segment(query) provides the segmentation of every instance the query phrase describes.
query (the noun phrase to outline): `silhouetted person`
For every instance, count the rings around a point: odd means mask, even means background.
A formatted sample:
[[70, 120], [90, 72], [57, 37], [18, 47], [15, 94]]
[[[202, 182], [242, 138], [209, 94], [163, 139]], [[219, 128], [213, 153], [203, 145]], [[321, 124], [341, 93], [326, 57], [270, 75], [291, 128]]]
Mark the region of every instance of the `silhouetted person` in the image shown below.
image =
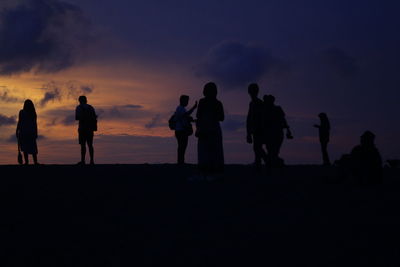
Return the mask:
[[31, 154], [33, 158], [35, 166], [39, 164], [37, 158], [38, 151], [37, 147], [37, 143], [36, 141], [38, 137], [37, 120], [37, 116], [33, 102], [27, 98], [24, 103], [23, 109], [19, 111], [19, 116], [16, 130], [16, 134], [20, 147], [23, 152], [25, 163], [27, 166], [29, 163], [28, 155]]
[[287, 131], [287, 138], [289, 139], [293, 138], [286, 120], [284, 112], [280, 106], [275, 105], [275, 97], [271, 95], [265, 95], [263, 99], [264, 101], [264, 117], [265, 141], [267, 149], [269, 166], [271, 167], [276, 166], [283, 166], [283, 160], [279, 156], [280, 150], [283, 142], [284, 136], [284, 129], [288, 130]]
[[203, 92], [204, 97], [199, 102], [197, 113], [196, 130], [196, 135], [198, 138], [198, 162], [200, 170], [209, 174], [223, 170], [224, 163], [224, 159], [222, 139], [222, 133], [220, 125], [220, 122], [224, 120], [224, 111], [222, 103], [216, 98], [217, 94], [217, 87], [215, 83], [210, 82], [205, 85]]
[[189, 102], [189, 96], [185, 95], [180, 95], [180, 105], [176, 108], [175, 115], [174, 113], [176, 123], [175, 128], [175, 134], [178, 144], [178, 149], [177, 153], [178, 157], [178, 164], [185, 164], [185, 152], [188, 144], [188, 140], [189, 136], [193, 134], [193, 129], [191, 123], [194, 119], [190, 116], [197, 107], [197, 100], [194, 105], [189, 111], [185, 110]]
[[327, 149], [327, 146], [329, 142], [330, 136], [330, 123], [326, 113], [321, 113], [318, 115], [320, 119], [320, 125], [315, 125], [313, 126], [319, 129], [319, 138], [321, 146], [322, 155], [323, 159], [323, 165], [327, 166], [331, 165]]
[[352, 172], [358, 181], [363, 184], [374, 183], [380, 183], [382, 179], [382, 160], [379, 152], [374, 143], [375, 136], [371, 131], [366, 131], [360, 138], [360, 144], [353, 148], [350, 155]]
[[86, 152], [86, 143], [89, 149], [90, 159], [90, 164], [94, 164], [94, 154], [93, 143], [94, 131], [97, 131], [97, 116], [94, 109], [91, 105], [87, 104], [87, 100], [86, 96], [80, 96], [78, 100], [80, 104], [76, 108], [75, 119], [79, 121], [79, 126], [78, 130], [79, 138], [79, 143], [81, 147], [81, 161], [77, 164], [82, 165], [86, 164], [85, 160]]
[[249, 109], [246, 122], [247, 134], [247, 141], [249, 144], [253, 144], [253, 148], [255, 155], [255, 165], [258, 170], [261, 166], [261, 160], [264, 160], [265, 164], [267, 161], [267, 157], [266, 153], [263, 148], [264, 140], [264, 104], [262, 100], [258, 98], [259, 88], [256, 83], [253, 83], [248, 86], [248, 93], [251, 97], [251, 101], [249, 105]]

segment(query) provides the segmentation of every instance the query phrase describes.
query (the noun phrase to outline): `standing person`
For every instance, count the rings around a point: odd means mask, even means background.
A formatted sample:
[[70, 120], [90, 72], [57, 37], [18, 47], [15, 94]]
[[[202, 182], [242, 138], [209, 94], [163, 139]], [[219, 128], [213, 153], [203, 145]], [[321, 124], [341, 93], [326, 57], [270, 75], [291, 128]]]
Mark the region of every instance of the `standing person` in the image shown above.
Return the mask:
[[75, 119], [79, 121], [79, 126], [78, 130], [79, 138], [79, 143], [81, 147], [81, 160], [77, 165], [86, 165], [85, 159], [86, 153], [86, 144], [88, 145], [90, 157], [90, 164], [93, 165], [94, 163], [94, 154], [93, 143], [94, 131], [97, 131], [97, 116], [94, 109], [91, 105], [87, 104], [87, 100], [86, 96], [79, 96], [78, 100], [80, 104], [76, 108]]
[[224, 163], [224, 159], [221, 127], [220, 126], [220, 122], [224, 120], [224, 111], [222, 103], [217, 98], [217, 87], [215, 83], [209, 82], [204, 87], [203, 93], [204, 97], [199, 102], [197, 113], [197, 122], [196, 137], [198, 137], [198, 163], [200, 170], [206, 174], [212, 174], [223, 170]]
[[320, 119], [320, 125], [315, 124], [314, 127], [315, 127], [319, 129], [319, 138], [321, 146], [322, 155], [323, 159], [323, 165], [327, 166], [331, 165], [327, 149], [327, 146], [329, 142], [330, 136], [330, 123], [326, 113], [321, 113], [318, 115]]
[[286, 129], [286, 135], [289, 140], [293, 138], [286, 120], [284, 110], [279, 106], [275, 105], [275, 97], [271, 95], [265, 95], [263, 99], [265, 107], [264, 112], [265, 141], [267, 149], [268, 155], [268, 159], [270, 167], [283, 165], [283, 160], [279, 156], [280, 150], [283, 142], [284, 136], [284, 129]]
[[28, 155], [31, 154], [33, 158], [35, 166], [39, 164], [37, 158], [38, 150], [36, 141], [38, 137], [37, 120], [37, 116], [33, 102], [29, 99], [24, 101], [23, 109], [19, 113], [18, 121], [16, 130], [16, 134], [20, 147], [23, 152], [25, 163], [27, 166], [29, 163]]
[[191, 123], [194, 119], [190, 116], [197, 107], [197, 100], [194, 105], [189, 111], [185, 110], [189, 102], [189, 96], [185, 95], [180, 95], [180, 105], [176, 108], [175, 115], [175, 120], [176, 124], [175, 129], [175, 134], [178, 144], [178, 149], [177, 153], [178, 157], [177, 164], [181, 165], [185, 164], [185, 154], [188, 143], [189, 136], [193, 134], [193, 129]]
[[267, 156], [263, 148], [264, 134], [263, 120], [264, 118], [264, 105], [262, 100], [258, 96], [259, 90], [259, 86], [255, 83], [253, 83], [248, 86], [248, 93], [251, 97], [251, 101], [249, 107], [246, 123], [247, 133], [247, 141], [249, 144], [253, 144], [253, 148], [255, 155], [255, 165], [257, 169], [260, 169], [261, 165], [263, 159], [266, 164], [267, 160]]

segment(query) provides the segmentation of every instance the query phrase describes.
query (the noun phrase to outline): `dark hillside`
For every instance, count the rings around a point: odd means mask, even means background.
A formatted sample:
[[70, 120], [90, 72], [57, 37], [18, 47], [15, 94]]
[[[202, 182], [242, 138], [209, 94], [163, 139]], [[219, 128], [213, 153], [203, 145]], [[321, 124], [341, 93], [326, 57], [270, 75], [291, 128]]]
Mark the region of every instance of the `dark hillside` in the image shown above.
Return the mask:
[[400, 169], [385, 169], [384, 185], [372, 186], [360, 186], [336, 180], [337, 169], [314, 166], [290, 166], [268, 177], [257, 175], [247, 166], [232, 165], [227, 167], [224, 175], [217, 181], [188, 181], [196, 172], [194, 165], [180, 170], [174, 165], [98, 165], [93, 167], [61, 166], [1, 166], [0, 190], [1, 204], [1, 244], [4, 249], [0, 258], [0, 266], [127, 266], [142, 265], [227, 266], [235, 263], [244, 266], [311, 266], [357, 266], [361, 265], [390, 266], [400, 266]]

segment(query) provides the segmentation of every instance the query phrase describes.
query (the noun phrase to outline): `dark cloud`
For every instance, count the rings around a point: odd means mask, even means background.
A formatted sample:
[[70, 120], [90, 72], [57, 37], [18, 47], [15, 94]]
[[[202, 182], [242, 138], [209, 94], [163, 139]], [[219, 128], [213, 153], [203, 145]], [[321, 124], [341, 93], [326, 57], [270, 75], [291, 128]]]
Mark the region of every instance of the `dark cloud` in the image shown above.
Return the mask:
[[56, 87], [52, 87], [54, 88], [50, 88], [49, 91], [45, 92], [44, 96], [43, 97], [39, 102], [41, 106], [45, 106], [48, 102], [57, 100], [61, 100], [61, 96], [60, 89]]
[[228, 131], [235, 132], [245, 128], [246, 122], [246, 116], [244, 115], [227, 115], [223, 123], [222, 124], [223, 129], [226, 131]]
[[58, 0], [25, 0], [16, 5], [5, 5], [0, 11], [0, 56], [0, 75], [8, 75], [31, 71], [40, 72], [56, 72], [72, 66], [82, 50], [90, 40], [89, 22], [81, 11], [77, 6]]
[[131, 105], [119, 105], [108, 107], [100, 107], [97, 109], [97, 113], [99, 117], [99, 118], [108, 119], [122, 119], [141, 118], [149, 114], [144, 110], [142, 106], [138, 105], [134, 105], [130, 104]]
[[77, 98], [81, 95], [85, 95], [89, 94], [93, 92], [93, 87], [86, 85], [80, 85], [79, 82], [74, 81], [70, 81], [66, 83], [59, 83], [52, 81], [42, 86], [42, 88], [45, 92], [43, 97], [40, 99], [39, 103], [42, 107], [48, 104], [49, 102], [60, 101], [63, 99], [69, 99], [73, 98], [73, 99]]
[[129, 105], [124, 105], [121, 107], [125, 108], [136, 109], [140, 109], [144, 107], [140, 105], [128, 104]]
[[12, 95], [11, 96], [7, 87], [0, 87], [1, 88], [3, 88], [3, 90], [4, 91], [0, 92], [0, 101], [3, 102], [10, 103], [23, 102], [24, 100], [18, 97]]
[[[106, 107], [101, 106], [97, 108], [95, 107], [99, 120], [125, 120], [135, 118], [143, 118], [149, 116], [150, 113], [144, 110], [142, 106], [138, 105], [129, 104], [127, 105], [114, 106]], [[68, 109], [62, 108], [60, 109], [55, 109], [47, 110], [43, 115], [48, 118], [47, 126], [62, 125], [68, 126], [76, 124], [75, 115], [75, 108]]]
[[210, 49], [205, 59], [200, 65], [197, 74], [201, 77], [206, 77], [221, 83], [229, 87], [234, 88], [240, 86], [244, 86], [252, 82], [256, 82], [264, 75], [269, 72], [272, 68], [278, 64], [278, 61], [271, 56], [264, 48], [257, 46], [245, 44], [237, 42], [224, 42]]
[[337, 74], [343, 77], [353, 77], [357, 74], [359, 70], [359, 66], [357, 64], [357, 60], [348, 54], [343, 50], [339, 48], [331, 48], [322, 52], [322, 58], [324, 63], [328, 64], [331, 69]]
[[[13, 143], [17, 143], [17, 138], [15, 134], [11, 134], [13, 135], [10, 135], [10, 137], [6, 139], [6, 142]], [[38, 140], [42, 140], [47, 139], [46, 137], [42, 135], [38, 135], [37, 141]]]
[[18, 122], [16, 122], [16, 117], [14, 116], [9, 117], [4, 115], [0, 114], [0, 126], [9, 126], [14, 125]]
[[62, 119], [61, 123], [66, 126], [73, 125], [76, 123], [75, 117], [75, 114], [71, 114], [66, 116]]
[[160, 126], [161, 120], [161, 114], [156, 114], [146, 125], [145, 123], [145, 128], [150, 129]]

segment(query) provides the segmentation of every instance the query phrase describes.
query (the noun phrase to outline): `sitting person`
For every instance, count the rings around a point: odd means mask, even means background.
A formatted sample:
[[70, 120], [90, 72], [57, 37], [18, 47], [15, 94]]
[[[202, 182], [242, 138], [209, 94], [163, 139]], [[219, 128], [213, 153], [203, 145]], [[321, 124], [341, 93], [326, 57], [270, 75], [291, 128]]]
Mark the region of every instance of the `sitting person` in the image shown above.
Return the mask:
[[375, 136], [371, 131], [366, 131], [360, 138], [360, 144], [353, 148], [350, 155], [350, 164], [351, 172], [358, 181], [363, 184], [378, 183], [382, 183], [382, 160], [379, 152], [374, 143]]

